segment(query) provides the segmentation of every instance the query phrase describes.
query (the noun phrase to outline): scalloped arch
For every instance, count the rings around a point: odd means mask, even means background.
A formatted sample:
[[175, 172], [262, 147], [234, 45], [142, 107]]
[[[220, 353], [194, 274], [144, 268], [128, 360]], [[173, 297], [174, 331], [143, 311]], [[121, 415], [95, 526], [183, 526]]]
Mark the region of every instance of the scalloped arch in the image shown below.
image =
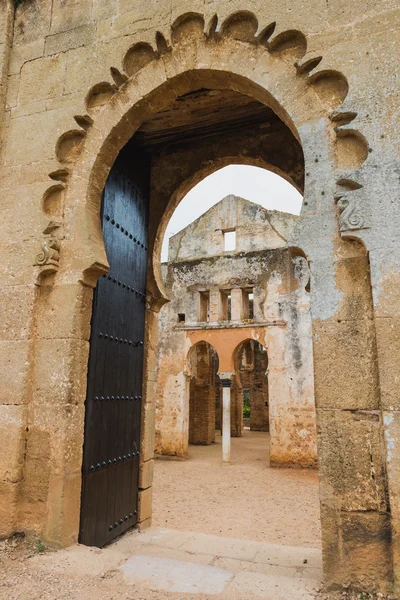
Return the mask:
[[88, 110], [101, 106], [107, 103], [112, 97], [116, 91], [116, 87], [108, 82], [104, 81], [106, 82], [101, 82], [93, 86], [88, 93], [85, 100], [86, 106]]
[[130, 77], [140, 70], [144, 67], [154, 59], [156, 58], [156, 53], [150, 44], [142, 42], [139, 42], [131, 47], [127, 52], [123, 60], [123, 68], [126, 74]]
[[276, 36], [269, 44], [269, 50], [270, 52], [288, 60], [300, 60], [306, 54], [307, 46], [307, 41], [303, 33], [297, 30], [287, 30]]
[[247, 11], [239, 11], [229, 16], [223, 23], [220, 32], [221, 36], [229, 36], [237, 40], [254, 43], [256, 40], [255, 36], [258, 29], [258, 20], [254, 13]]
[[344, 102], [349, 90], [348, 82], [345, 76], [340, 72], [333, 70], [324, 70], [319, 72], [318, 72], [310, 77], [310, 82], [313, 86], [316, 92], [327, 109], [332, 110], [340, 106]]
[[171, 30], [172, 34], [171, 35], [173, 44], [181, 43], [192, 38], [203, 38], [205, 34], [204, 33], [205, 21], [203, 16], [199, 13], [186, 13], [176, 19], [172, 25]]
[[[337, 144], [343, 145], [343, 134], [338, 134], [334, 122], [330, 118], [348, 94], [348, 82], [343, 74], [333, 70], [325, 69], [309, 76], [308, 71], [318, 66], [320, 56], [299, 67], [297, 61], [305, 55], [307, 38], [297, 30], [282, 31], [270, 42], [276, 23], [265, 26], [257, 37], [258, 22], [254, 14], [248, 11], [239, 11], [225, 19], [219, 32], [217, 16], [211, 20], [209, 37], [204, 30], [204, 18], [198, 13], [185, 13], [175, 21], [171, 28], [171, 45], [160, 31], [155, 36], [156, 51], [150, 44], [141, 42], [130, 48], [123, 59], [124, 74], [115, 69], [111, 71], [113, 78], [118, 77], [119, 87], [104, 81], [92, 87], [87, 96], [88, 108], [100, 107], [90, 115], [95, 119], [95, 126], [63, 134], [58, 140], [56, 154], [62, 164], [69, 163], [70, 176], [65, 194], [65, 204], [70, 218], [76, 221], [67, 225], [78, 234], [74, 237], [86, 249], [69, 247], [81, 257], [81, 271], [108, 268], [101, 231], [99, 214], [101, 195], [109, 170], [120, 150], [145, 120], [166, 107], [179, 96], [203, 87], [211, 89], [230, 89], [249, 96], [270, 107], [289, 128], [303, 146], [306, 160], [317, 155], [339, 157], [343, 154]], [[308, 137], [309, 124], [321, 122], [321, 118], [332, 135]], [[332, 178], [336, 178], [337, 164], [331, 163]], [[355, 146], [354, 133], [346, 138]], [[358, 152], [361, 161], [366, 152]], [[195, 36], [196, 43], [188, 43]]]

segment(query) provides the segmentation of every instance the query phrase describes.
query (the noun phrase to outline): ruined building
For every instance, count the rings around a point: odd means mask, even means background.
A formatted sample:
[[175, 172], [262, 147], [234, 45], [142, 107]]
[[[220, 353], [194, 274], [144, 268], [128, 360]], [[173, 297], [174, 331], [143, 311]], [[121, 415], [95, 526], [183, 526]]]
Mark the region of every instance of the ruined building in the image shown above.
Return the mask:
[[313, 377], [309, 276], [307, 260], [287, 243], [299, 218], [293, 215], [267, 210], [258, 205], [234, 196], [228, 196], [170, 239], [166, 279], [167, 296], [172, 300], [161, 309], [159, 317], [159, 338], [156, 431], [156, 452], [186, 457], [189, 443], [208, 444], [215, 441], [215, 429], [221, 429], [221, 378], [226, 379], [224, 365], [233, 364], [230, 400], [231, 435], [240, 437], [243, 427], [243, 389], [250, 390], [250, 425], [253, 430], [270, 430], [270, 461], [272, 466], [311, 466], [316, 464], [315, 415]]
[[[303, 209], [287, 241], [309, 263], [317, 439], [325, 584], [400, 593], [400, 405], [399, 390], [400, 332], [400, 223], [398, 59], [399, 0], [273, 0], [223, 1], [187, 0], [23, 0], [15, 10], [13, 0], [2, 0], [0, 7], [0, 119], [1, 141], [0, 184], [1, 223], [0, 436], [2, 451], [0, 457], [0, 535], [28, 529], [61, 546], [80, 539], [81, 543], [103, 545], [133, 525], [151, 523], [159, 310], [169, 300], [162, 276], [160, 250], [167, 222], [181, 199], [200, 179], [227, 164], [251, 164], [279, 173], [304, 195]], [[219, 353], [219, 373], [234, 373], [234, 365]], [[188, 350], [198, 334], [184, 331]], [[281, 279], [298, 290], [289, 271]], [[267, 327], [268, 335], [282, 335], [284, 329]]]

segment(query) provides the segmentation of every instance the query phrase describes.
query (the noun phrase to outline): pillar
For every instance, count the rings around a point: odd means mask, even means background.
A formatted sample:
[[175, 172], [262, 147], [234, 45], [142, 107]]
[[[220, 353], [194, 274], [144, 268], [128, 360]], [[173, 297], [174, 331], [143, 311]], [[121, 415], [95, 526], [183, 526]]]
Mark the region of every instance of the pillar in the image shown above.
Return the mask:
[[212, 290], [211, 289], [209, 298], [210, 306], [210, 322], [216, 322], [219, 320], [220, 304], [220, 294], [219, 290]]
[[222, 431], [222, 463], [230, 463], [231, 445], [231, 395], [232, 373], [220, 373], [219, 375], [221, 380], [223, 395], [222, 404], [223, 402]]
[[231, 321], [239, 321], [243, 319], [243, 293], [241, 288], [233, 288], [231, 291]]

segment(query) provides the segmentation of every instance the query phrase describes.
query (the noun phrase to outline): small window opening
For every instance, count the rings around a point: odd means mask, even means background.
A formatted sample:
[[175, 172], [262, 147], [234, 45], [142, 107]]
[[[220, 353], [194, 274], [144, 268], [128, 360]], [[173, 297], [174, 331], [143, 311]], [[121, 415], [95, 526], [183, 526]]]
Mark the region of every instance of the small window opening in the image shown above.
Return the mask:
[[208, 322], [210, 319], [210, 303], [209, 292], [200, 292], [199, 297], [199, 321], [202, 322]]
[[252, 291], [250, 294], [249, 292], [249, 319], [253, 319], [254, 317], [254, 296]]
[[243, 292], [243, 319], [250, 320], [254, 319], [254, 293], [252, 287], [247, 289], [243, 289], [242, 294]]
[[178, 323], [184, 323], [185, 321], [185, 313], [178, 313]]
[[232, 251], [236, 249], [236, 231], [234, 230], [225, 230], [227, 231], [223, 231], [224, 241], [224, 251]]
[[232, 303], [231, 290], [224, 290], [220, 292], [220, 300], [221, 298], [220, 306], [221, 310], [220, 311], [220, 320], [225, 321], [231, 321], [231, 311]]

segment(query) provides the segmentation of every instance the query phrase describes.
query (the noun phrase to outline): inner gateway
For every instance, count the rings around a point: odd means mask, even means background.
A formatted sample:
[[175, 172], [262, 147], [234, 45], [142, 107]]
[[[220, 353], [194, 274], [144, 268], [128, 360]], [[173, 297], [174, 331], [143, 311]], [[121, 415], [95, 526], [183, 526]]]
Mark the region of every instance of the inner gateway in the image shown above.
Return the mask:
[[[114, 398], [133, 398], [137, 407], [132, 413], [120, 402], [110, 411], [111, 404], [99, 403], [97, 417], [102, 423], [106, 422], [114, 437], [122, 440], [112, 456], [108, 441], [90, 417], [94, 400], [87, 390], [80, 541], [84, 543], [101, 546], [137, 522], [139, 490], [147, 490], [151, 482], [138, 481], [139, 465], [151, 460], [154, 446], [139, 458], [140, 430], [137, 420], [141, 402], [145, 400], [149, 366], [143, 372], [143, 392], [140, 386], [143, 365], [147, 363], [145, 343], [157, 322], [156, 312], [167, 300], [160, 295], [161, 268], [160, 253], [163, 233], [174, 208], [188, 190], [205, 176], [227, 164], [249, 164], [264, 167], [281, 175], [302, 192], [304, 183], [304, 162], [301, 146], [293, 134], [272, 109], [247, 96], [234, 91], [203, 88], [179, 97], [169, 106], [144, 123], [120, 153], [111, 171], [105, 188], [102, 213], [103, 233], [111, 271], [99, 281], [94, 299], [91, 340], [91, 358], [95, 350], [94, 335], [98, 335], [93, 323], [106, 312], [110, 297], [100, 295], [101, 281], [115, 279], [117, 294], [125, 293], [124, 283], [127, 272], [133, 277], [131, 286], [143, 302], [145, 290], [135, 286], [135, 270], [147, 263], [147, 294], [152, 310], [146, 310], [146, 331], [141, 340], [133, 340], [135, 357], [132, 363], [127, 353], [127, 366], [117, 360], [115, 374], [117, 388], [121, 384], [121, 369], [126, 377], [124, 385], [131, 389]], [[217, 347], [223, 401], [240, 387], [240, 375], [235, 375], [234, 352], [224, 353]], [[121, 330], [112, 338], [130, 347], [124, 332], [133, 311], [119, 299], [122, 310], [116, 312], [113, 323], [107, 323], [111, 330]], [[161, 453], [187, 456], [188, 428], [176, 429], [178, 421], [173, 419], [168, 427], [158, 427], [156, 434], [182, 440], [182, 450]], [[129, 242], [137, 223], [148, 223], [139, 243], [142, 258], [138, 259], [139, 248], [129, 259], [122, 245]], [[301, 283], [295, 276], [294, 253], [286, 244], [286, 260], [292, 271], [284, 275], [285, 283], [294, 293]], [[228, 296], [231, 309], [226, 311], [232, 318], [235, 299], [240, 291], [250, 297], [253, 293], [252, 281], [243, 288], [233, 286]], [[212, 291], [203, 291], [199, 298], [199, 311], [205, 314], [212, 311]], [[101, 386], [111, 385], [109, 380], [96, 388], [96, 398], [113, 398], [113, 394]], [[188, 317], [185, 310], [175, 313], [174, 322], [184, 330]], [[230, 339], [235, 351], [241, 343], [260, 332], [246, 332], [246, 337]], [[183, 334], [192, 346], [201, 340], [190, 330]], [[243, 413], [243, 393], [239, 391], [236, 412]], [[124, 224], [124, 219], [133, 211], [135, 215], [128, 229]], [[134, 419], [134, 439], [129, 439], [130, 419]], [[107, 198], [116, 209], [105, 210]], [[220, 345], [224, 343], [224, 330], [220, 328]], [[100, 502], [101, 493], [108, 495], [108, 500]], [[231, 427], [233, 433], [241, 428], [237, 423]], [[88, 382], [93, 375], [90, 360]], [[178, 376], [185, 378], [183, 364]], [[235, 227], [235, 245], [238, 245], [238, 232]], [[159, 358], [164, 349], [160, 339]], [[187, 395], [186, 382], [181, 389]], [[227, 431], [228, 420], [222, 427]]]

